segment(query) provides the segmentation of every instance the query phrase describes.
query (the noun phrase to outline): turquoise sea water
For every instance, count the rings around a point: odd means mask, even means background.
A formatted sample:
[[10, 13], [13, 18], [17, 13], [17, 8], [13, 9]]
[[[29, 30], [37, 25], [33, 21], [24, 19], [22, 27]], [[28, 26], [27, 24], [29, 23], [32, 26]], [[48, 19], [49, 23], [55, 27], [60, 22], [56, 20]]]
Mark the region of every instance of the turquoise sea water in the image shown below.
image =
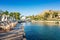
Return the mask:
[[26, 23], [24, 27], [25, 29], [24, 28], [27, 40], [60, 40], [60, 26], [56, 25], [51, 26], [47, 25], [43, 25], [39, 24], [38, 26], [38, 24]]

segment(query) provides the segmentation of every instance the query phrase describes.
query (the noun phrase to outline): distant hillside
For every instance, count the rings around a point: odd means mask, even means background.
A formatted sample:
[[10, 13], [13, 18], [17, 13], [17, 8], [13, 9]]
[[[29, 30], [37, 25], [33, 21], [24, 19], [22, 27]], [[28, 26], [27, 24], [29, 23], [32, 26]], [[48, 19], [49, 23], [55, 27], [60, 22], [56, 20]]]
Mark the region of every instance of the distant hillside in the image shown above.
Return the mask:
[[60, 20], [60, 11], [54, 10], [47, 10], [45, 11], [41, 12], [43, 13], [38, 14], [35, 16], [33, 15], [28, 17], [31, 18], [33, 20]]

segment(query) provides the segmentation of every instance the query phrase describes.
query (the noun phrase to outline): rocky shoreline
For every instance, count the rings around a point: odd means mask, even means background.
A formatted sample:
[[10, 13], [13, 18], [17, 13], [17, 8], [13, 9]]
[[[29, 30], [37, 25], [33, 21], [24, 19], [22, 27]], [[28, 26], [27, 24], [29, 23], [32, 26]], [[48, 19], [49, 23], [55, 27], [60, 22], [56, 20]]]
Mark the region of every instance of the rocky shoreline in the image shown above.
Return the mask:
[[36, 21], [34, 20], [30, 22], [34, 23], [41, 24], [53, 25], [60, 25], [60, 21]]
[[[8, 32], [0, 33], [0, 40], [26, 40], [25, 34], [24, 31], [24, 26], [19, 24], [21, 26], [17, 27], [20, 29], [14, 30], [14, 29]], [[2, 35], [2, 36], [1, 37], [1, 35]], [[4, 35], [4, 36], [3, 37], [3, 35]]]
[[17, 22], [4, 22], [6, 23], [2, 22], [0, 24], [0, 33], [4, 31], [7, 32], [14, 28], [17, 24]]

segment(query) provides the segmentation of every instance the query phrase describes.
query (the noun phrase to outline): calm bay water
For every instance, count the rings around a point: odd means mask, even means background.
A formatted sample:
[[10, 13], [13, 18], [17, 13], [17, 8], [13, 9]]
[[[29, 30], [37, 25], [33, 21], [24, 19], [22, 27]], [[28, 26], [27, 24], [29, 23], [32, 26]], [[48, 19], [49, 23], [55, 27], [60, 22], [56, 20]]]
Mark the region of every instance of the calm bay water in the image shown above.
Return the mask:
[[29, 23], [25, 23], [27, 24], [24, 24], [25, 31], [27, 40], [60, 40], [60, 26], [56, 25], [52, 26], [46, 25], [41, 25]]

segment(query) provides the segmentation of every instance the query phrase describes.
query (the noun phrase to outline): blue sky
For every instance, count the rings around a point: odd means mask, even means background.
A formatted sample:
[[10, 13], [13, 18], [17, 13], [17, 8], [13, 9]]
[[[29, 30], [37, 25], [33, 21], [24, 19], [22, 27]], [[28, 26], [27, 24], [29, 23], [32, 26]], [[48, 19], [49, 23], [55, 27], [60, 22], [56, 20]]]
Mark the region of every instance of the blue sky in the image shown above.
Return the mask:
[[35, 15], [40, 13], [45, 10], [51, 10], [49, 9], [56, 10], [60, 10], [60, 0], [0, 0], [0, 10], [4, 10], [2, 11], [9, 10], [7, 11], [12, 12], [16, 11], [21, 13], [22, 15], [26, 16], [31, 15]]

